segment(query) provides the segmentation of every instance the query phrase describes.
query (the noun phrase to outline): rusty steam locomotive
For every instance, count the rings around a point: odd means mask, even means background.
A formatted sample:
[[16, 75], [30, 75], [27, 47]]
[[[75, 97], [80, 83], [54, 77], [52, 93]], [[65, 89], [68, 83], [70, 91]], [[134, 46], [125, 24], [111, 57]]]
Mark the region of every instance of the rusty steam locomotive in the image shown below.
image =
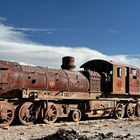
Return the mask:
[[73, 57], [67, 56], [68, 57], [63, 57], [62, 62], [61, 69], [55, 69], [43, 67], [24, 66], [14, 62], [4, 61], [0, 61], [0, 126], [10, 125], [14, 120], [19, 121], [24, 125], [28, 125], [32, 124], [39, 119], [45, 122], [55, 122], [59, 118], [65, 117], [70, 118], [74, 121], [80, 121], [81, 118], [90, 117], [100, 117], [105, 116], [114, 115], [118, 118], [122, 118], [125, 116], [129, 117], [133, 117], [136, 115], [140, 117], [140, 76], [140, 70], [137, 68], [114, 63], [110, 61], [100, 60], [94, 60], [87, 62], [80, 67], [85, 70], [79, 71], [74, 71], [75, 66]]

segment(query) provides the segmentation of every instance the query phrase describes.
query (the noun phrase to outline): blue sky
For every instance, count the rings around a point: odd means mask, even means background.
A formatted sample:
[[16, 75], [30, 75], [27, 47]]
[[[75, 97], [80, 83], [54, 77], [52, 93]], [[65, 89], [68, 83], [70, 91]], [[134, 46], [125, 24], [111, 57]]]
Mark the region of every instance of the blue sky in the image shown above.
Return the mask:
[[[42, 45], [47, 48], [49, 46], [57, 46], [60, 55], [62, 50], [58, 48], [62, 46], [66, 48], [77, 48], [77, 47], [90, 49], [92, 51], [96, 51], [104, 55], [115, 56], [121, 56], [139, 58], [140, 46], [140, 0], [0, 0], [0, 21], [2, 26], [7, 30], [6, 35], [10, 36], [9, 31], [12, 32], [11, 40], [21, 40], [26, 40], [26, 45], [28, 41], [34, 44], [38, 44]], [[14, 32], [15, 38], [13, 39], [13, 34]], [[7, 58], [3, 56], [2, 58]], [[24, 61], [22, 59], [19, 61]]]

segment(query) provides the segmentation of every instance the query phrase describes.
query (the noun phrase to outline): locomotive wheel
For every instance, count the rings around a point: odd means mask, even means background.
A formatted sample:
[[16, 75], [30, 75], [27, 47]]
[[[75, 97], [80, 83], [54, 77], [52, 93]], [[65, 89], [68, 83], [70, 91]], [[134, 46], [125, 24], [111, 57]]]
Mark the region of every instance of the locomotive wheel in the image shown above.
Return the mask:
[[50, 123], [52, 123], [56, 122], [58, 114], [57, 108], [55, 104], [53, 103], [48, 103], [48, 108], [46, 112], [45, 113], [43, 121], [46, 123], [52, 122]]
[[120, 119], [124, 117], [125, 113], [125, 105], [122, 103], [118, 103], [115, 109], [115, 114], [116, 118]]
[[13, 106], [9, 103], [4, 101], [1, 101], [0, 104], [0, 127], [3, 127], [11, 124], [14, 118], [14, 110]]
[[137, 103], [136, 108], [136, 114], [139, 118], [140, 116], [140, 103]]
[[77, 122], [81, 120], [81, 111], [79, 109], [75, 109], [72, 113], [72, 120], [75, 122]]
[[31, 102], [26, 102], [22, 104], [19, 109], [19, 118], [20, 122], [24, 125], [31, 125], [35, 122], [36, 118], [36, 112], [34, 104]]
[[127, 117], [131, 118], [135, 116], [135, 104], [131, 103], [129, 103], [128, 105], [127, 103], [126, 109], [126, 113]]

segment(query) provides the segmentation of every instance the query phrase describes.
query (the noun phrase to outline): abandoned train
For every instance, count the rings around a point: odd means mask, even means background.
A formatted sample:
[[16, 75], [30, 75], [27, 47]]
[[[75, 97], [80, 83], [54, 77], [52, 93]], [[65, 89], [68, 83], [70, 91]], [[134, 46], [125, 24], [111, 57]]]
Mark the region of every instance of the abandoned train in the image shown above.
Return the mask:
[[133, 117], [136, 115], [140, 118], [140, 71], [138, 68], [130, 66], [115, 63], [111, 61], [99, 60], [93, 60], [87, 62], [80, 67], [85, 70], [79, 71], [74, 71], [75, 66], [74, 63], [74, 57], [67, 56], [62, 58], [62, 62], [61, 69], [55, 69], [43, 67], [24, 66], [14, 62], [4, 61], [0, 61], [0, 126], [10, 125], [14, 121], [12, 120], [19, 121], [25, 125], [30, 125], [39, 119], [47, 123], [50, 122], [55, 122], [59, 118], [65, 117], [70, 118], [74, 121], [79, 121], [83, 118], [88, 117], [98, 117], [114, 115], [118, 118], [122, 118], [125, 116], [129, 117]]

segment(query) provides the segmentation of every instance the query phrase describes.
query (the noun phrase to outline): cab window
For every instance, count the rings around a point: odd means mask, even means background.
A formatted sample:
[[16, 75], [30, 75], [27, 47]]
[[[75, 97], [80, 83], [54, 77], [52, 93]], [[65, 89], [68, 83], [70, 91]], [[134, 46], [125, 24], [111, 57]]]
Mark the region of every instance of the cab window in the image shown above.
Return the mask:
[[133, 79], [137, 79], [137, 70], [136, 69], [132, 69], [132, 73]]
[[122, 69], [123, 68], [119, 67], [117, 69], [117, 77], [122, 77]]

